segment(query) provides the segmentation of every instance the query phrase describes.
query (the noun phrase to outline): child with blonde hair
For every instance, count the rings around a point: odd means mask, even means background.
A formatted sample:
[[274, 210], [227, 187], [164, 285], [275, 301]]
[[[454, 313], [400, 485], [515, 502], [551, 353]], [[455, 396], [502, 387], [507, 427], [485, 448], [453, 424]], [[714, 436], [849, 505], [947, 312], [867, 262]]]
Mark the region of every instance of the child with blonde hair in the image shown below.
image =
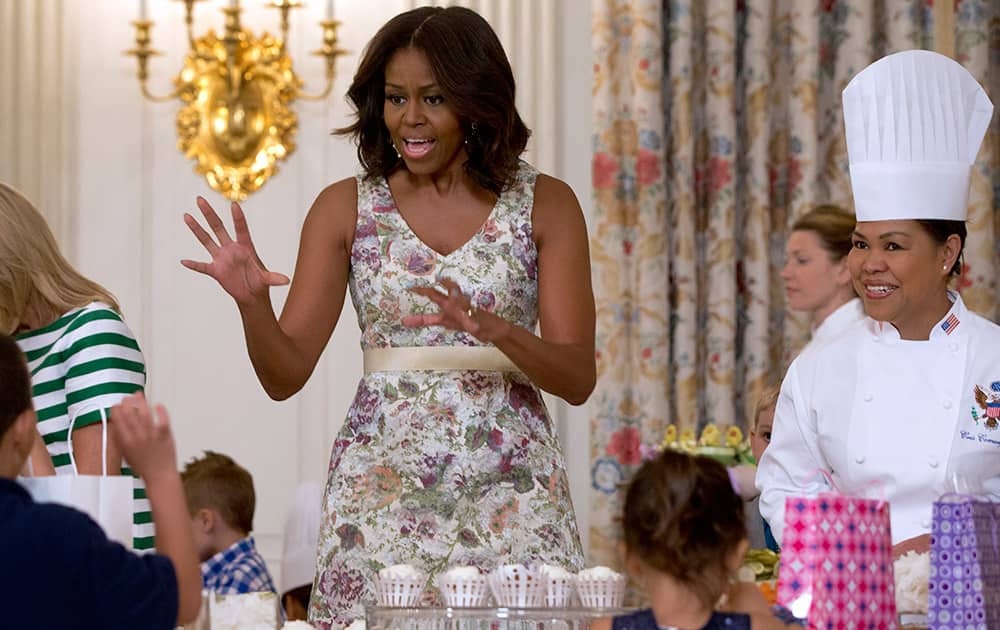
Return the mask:
[[[750, 433], [750, 445], [755, 460], [759, 461], [770, 442], [776, 406], [780, 391], [780, 385], [775, 384], [768, 387], [762, 392], [755, 405]], [[766, 548], [776, 552], [780, 549], [773, 535], [769, 526], [760, 514], [759, 501], [759, 492], [755, 492], [753, 497], [746, 501], [745, 508], [747, 524], [752, 548]]]

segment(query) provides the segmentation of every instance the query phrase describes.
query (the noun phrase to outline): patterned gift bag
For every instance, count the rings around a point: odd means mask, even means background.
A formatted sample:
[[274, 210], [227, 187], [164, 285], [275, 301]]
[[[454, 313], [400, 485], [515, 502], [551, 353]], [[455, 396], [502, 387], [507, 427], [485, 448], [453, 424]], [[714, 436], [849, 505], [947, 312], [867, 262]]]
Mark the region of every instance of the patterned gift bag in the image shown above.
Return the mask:
[[947, 494], [934, 504], [932, 515], [928, 612], [929, 627], [944, 630], [1000, 628], [1000, 549], [998, 545], [998, 504], [968, 496]]
[[778, 587], [778, 602], [799, 618], [808, 618], [808, 628], [839, 629], [865, 628], [890, 630], [897, 628], [889, 506], [885, 501], [851, 497], [831, 493], [812, 498], [787, 498]]

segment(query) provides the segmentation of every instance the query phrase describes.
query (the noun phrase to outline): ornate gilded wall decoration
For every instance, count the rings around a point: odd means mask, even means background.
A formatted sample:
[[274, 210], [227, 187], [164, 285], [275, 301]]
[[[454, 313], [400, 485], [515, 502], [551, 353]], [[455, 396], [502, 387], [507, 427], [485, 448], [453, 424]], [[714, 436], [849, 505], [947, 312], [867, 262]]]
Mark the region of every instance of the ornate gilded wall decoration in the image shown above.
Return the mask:
[[323, 28], [323, 48], [312, 53], [326, 58], [327, 85], [321, 94], [313, 96], [302, 92], [303, 81], [294, 72], [286, 47], [289, 10], [301, 5], [293, 0], [277, 0], [269, 4], [281, 11], [281, 37], [264, 32], [258, 37], [240, 26], [238, 2], [223, 10], [226, 17], [224, 32], [220, 38], [212, 31], [197, 39], [192, 35], [193, 5], [199, 0], [184, 0], [186, 5], [189, 50], [180, 73], [174, 80], [176, 91], [164, 97], [153, 96], [148, 90], [148, 58], [159, 53], [150, 47], [151, 20], [136, 20], [136, 48], [127, 52], [139, 61], [138, 77], [143, 94], [152, 101], [163, 102], [179, 98], [184, 105], [177, 114], [178, 149], [195, 162], [195, 171], [204, 176], [210, 186], [232, 200], [242, 200], [262, 186], [278, 169], [278, 163], [293, 152], [298, 119], [291, 106], [299, 98], [317, 100], [325, 98], [333, 87], [335, 57], [346, 52], [337, 48], [336, 21], [327, 19], [319, 23]]

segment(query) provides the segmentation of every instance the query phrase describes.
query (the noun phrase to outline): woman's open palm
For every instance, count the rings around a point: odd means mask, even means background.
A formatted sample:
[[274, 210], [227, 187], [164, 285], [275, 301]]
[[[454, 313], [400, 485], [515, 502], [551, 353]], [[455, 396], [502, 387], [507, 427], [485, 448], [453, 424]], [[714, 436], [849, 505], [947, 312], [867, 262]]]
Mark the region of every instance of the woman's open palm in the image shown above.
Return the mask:
[[184, 221], [191, 231], [206, 249], [211, 257], [211, 261], [206, 263], [185, 259], [180, 263], [190, 269], [214, 278], [239, 305], [247, 305], [265, 296], [270, 287], [287, 284], [291, 281], [285, 275], [267, 270], [257, 254], [250, 235], [245, 216], [239, 204], [233, 202], [231, 208], [236, 238], [234, 242], [219, 216], [204, 198], [198, 197], [197, 204], [215, 237], [208, 233], [190, 213], [184, 213]]

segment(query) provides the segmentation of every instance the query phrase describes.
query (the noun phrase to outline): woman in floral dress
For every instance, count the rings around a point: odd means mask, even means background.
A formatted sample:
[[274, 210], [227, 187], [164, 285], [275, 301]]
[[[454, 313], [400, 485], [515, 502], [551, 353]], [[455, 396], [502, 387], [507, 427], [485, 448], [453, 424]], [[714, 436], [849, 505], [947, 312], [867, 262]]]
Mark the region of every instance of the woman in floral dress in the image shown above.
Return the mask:
[[361, 328], [366, 372], [332, 452], [310, 620], [321, 628], [341, 627], [360, 617], [374, 599], [373, 580], [379, 568], [402, 562], [414, 565], [429, 575], [427, 598], [433, 601], [433, 576], [450, 566], [470, 564], [489, 569], [500, 563], [540, 561], [579, 570], [583, 558], [558, 439], [539, 392], [543, 389], [576, 405], [585, 401], [595, 385], [594, 314], [586, 228], [579, 204], [568, 186], [520, 161], [529, 133], [515, 109], [513, 76], [501, 44], [485, 20], [469, 9], [425, 7], [401, 14], [382, 27], [367, 48], [348, 95], [357, 109], [357, 122], [341, 132], [357, 140], [363, 175], [335, 183], [322, 191], [305, 219], [294, 280], [280, 318], [275, 317], [268, 288], [289, 282], [286, 276], [267, 270], [256, 255], [242, 210], [233, 203], [235, 241], [205, 199], [197, 202], [214, 237], [189, 214], [184, 220], [211, 255], [211, 262], [182, 261], [185, 266], [214, 278], [238, 302], [251, 359], [264, 389], [276, 400], [294, 395], [307, 381], [338, 319], [348, 286]]

